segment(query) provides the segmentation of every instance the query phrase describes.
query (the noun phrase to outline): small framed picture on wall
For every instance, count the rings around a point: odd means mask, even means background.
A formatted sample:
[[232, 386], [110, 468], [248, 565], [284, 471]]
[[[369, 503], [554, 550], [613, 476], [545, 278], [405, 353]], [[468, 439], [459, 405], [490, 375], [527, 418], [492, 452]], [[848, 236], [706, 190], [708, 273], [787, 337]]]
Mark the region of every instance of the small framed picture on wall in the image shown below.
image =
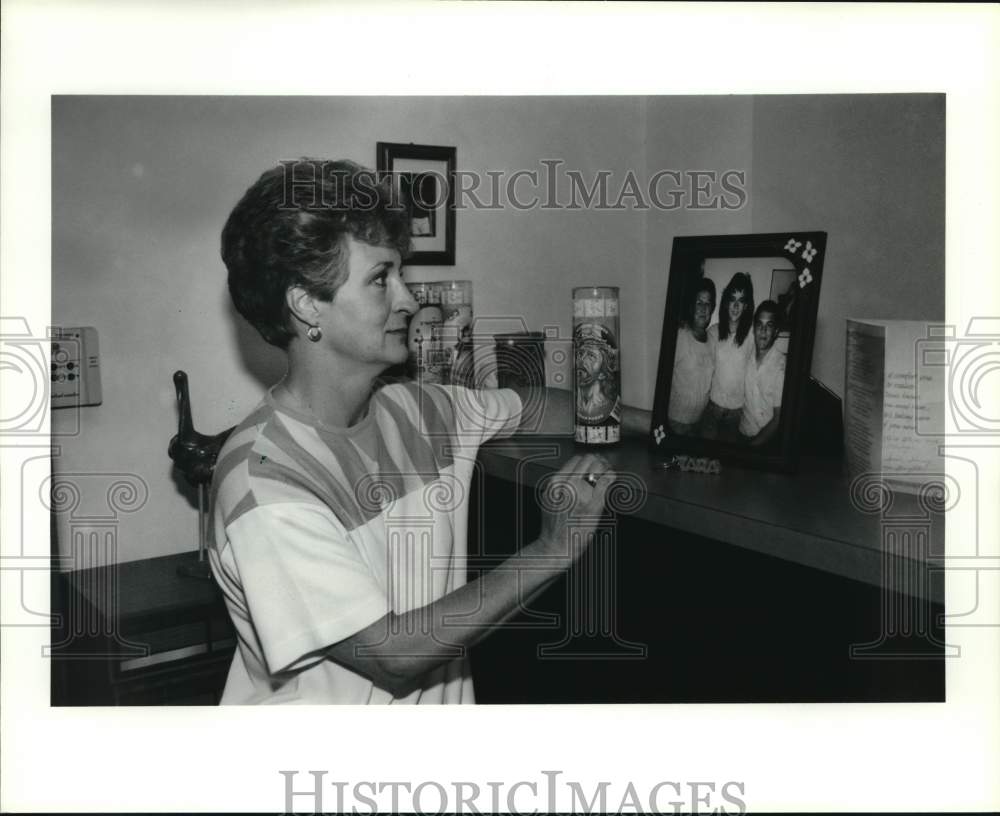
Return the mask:
[[449, 266], [455, 264], [455, 186], [456, 148], [405, 143], [377, 142], [377, 169], [379, 176], [390, 175], [410, 218], [412, 246], [411, 255], [404, 261], [405, 265], [438, 265]]

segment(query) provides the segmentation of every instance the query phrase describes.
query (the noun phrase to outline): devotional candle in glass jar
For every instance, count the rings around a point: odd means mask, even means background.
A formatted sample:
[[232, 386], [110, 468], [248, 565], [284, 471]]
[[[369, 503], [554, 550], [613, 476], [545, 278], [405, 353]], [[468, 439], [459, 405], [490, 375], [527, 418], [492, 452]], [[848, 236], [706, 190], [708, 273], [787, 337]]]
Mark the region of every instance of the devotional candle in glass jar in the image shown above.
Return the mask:
[[521, 388], [522, 403], [521, 430], [534, 431], [541, 427], [545, 403], [544, 389], [545, 385], [545, 369], [544, 332], [520, 332], [495, 335], [495, 357], [498, 388]]
[[443, 372], [441, 365], [440, 334], [443, 317], [440, 304], [439, 283], [414, 283], [408, 285], [419, 307], [409, 322], [408, 342], [410, 374], [416, 379], [429, 383], [444, 383]]
[[544, 332], [520, 332], [494, 335], [497, 378], [498, 388], [543, 388], [545, 384], [544, 345]]
[[582, 444], [603, 445], [618, 443], [620, 438], [621, 404], [621, 380], [619, 302], [619, 291], [617, 287], [593, 286], [574, 288], [573, 293], [573, 346], [574, 352], [575, 440]]
[[473, 306], [473, 293], [471, 281], [463, 280], [441, 282], [440, 287], [440, 298], [442, 314], [441, 341], [442, 363], [446, 373], [444, 382], [471, 387], [474, 383], [473, 347], [472, 338]]

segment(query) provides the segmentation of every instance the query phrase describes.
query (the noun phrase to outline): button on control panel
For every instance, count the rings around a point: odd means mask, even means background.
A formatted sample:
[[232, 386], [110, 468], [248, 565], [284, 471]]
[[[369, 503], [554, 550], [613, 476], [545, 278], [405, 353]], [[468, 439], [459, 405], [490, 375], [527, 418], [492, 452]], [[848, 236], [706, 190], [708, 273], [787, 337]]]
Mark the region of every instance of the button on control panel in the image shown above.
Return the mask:
[[53, 327], [51, 331], [51, 395], [53, 408], [75, 407], [90, 405], [100, 405], [102, 401], [98, 339], [97, 330], [93, 327]]

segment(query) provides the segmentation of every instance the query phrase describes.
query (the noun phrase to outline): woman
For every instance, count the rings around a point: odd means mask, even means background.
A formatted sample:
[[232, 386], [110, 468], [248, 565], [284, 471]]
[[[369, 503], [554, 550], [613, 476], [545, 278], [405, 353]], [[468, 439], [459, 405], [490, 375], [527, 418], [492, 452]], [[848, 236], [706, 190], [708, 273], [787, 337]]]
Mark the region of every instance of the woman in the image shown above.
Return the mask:
[[[222, 253], [234, 306], [267, 340], [287, 353], [288, 372], [230, 437], [220, 453], [213, 482], [212, 567], [239, 635], [222, 703], [446, 703], [473, 702], [466, 649], [562, 572], [591, 538], [592, 526], [570, 542], [566, 530], [569, 511], [599, 519], [608, 484], [607, 465], [596, 456], [575, 457], [553, 481], [540, 536], [497, 569], [468, 584], [465, 577], [467, 498], [478, 447], [484, 440], [516, 430], [522, 403], [514, 391], [479, 392], [457, 387], [403, 383], [376, 387], [380, 373], [407, 360], [408, 322], [417, 307], [402, 279], [400, 264], [410, 245], [409, 223], [387, 183], [353, 162], [286, 162], [262, 175], [232, 211], [222, 234]], [[568, 490], [575, 508], [552, 497]]]
[[714, 282], [707, 278], [701, 278], [686, 309], [677, 334], [668, 411], [668, 424], [672, 433], [685, 436], [696, 435], [707, 404], [715, 366], [715, 347], [709, 336], [708, 325], [716, 305], [716, 290]]
[[754, 310], [754, 298], [752, 281], [746, 273], [736, 272], [723, 291], [720, 308], [719, 321], [708, 329], [709, 341], [714, 345], [715, 363], [708, 404], [705, 411], [702, 435], [707, 438], [731, 441], [738, 438], [738, 429], [744, 402], [744, 381], [750, 356], [754, 351], [754, 344], [750, 336]]

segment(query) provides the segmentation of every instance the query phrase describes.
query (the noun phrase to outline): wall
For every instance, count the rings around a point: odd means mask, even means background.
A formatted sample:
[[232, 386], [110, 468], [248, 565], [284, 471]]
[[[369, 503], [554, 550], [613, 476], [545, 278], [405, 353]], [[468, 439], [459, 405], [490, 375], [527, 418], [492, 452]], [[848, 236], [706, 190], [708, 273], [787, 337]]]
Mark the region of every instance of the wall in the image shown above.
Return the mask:
[[[101, 336], [104, 405], [81, 410], [81, 433], [62, 439], [52, 465], [56, 473], [95, 473], [83, 513], [98, 513], [114, 474], [132, 475], [149, 488], [145, 504], [119, 516], [116, 559], [123, 561], [193, 549], [198, 541], [194, 494], [173, 478], [165, 446], [177, 429], [172, 374], [181, 367], [189, 374], [196, 428], [211, 434], [238, 422], [283, 371], [283, 359], [235, 315], [228, 301], [218, 249], [219, 230], [233, 204], [259, 172], [280, 160], [305, 155], [355, 158], [373, 165], [376, 140], [455, 145], [461, 170], [542, 170], [540, 159], [559, 159], [588, 179], [607, 170], [612, 201], [629, 170], [641, 181], [661, 169], [745, 172], [748, 200], [737, 210], [560, 209], [459, 211], [457, 226], [457, 260], [454, 268], [415, 267], [408, 274], [415, 281], [457, 276], [473, 280], [477, 315], [523, 317], [530, 329], [555, 324], [568, 335], [570, 288], [596, 282], [622, 286], [625, 400], [647, 408], [652, 404], [672, 238], [676, 236], [824, 228], [830, 235], [813, 370], [835, 390], [842, 390], [843, 320], [848, 315], [943, 317], [943, 104], [938, 97], [891, 97], [845, 99], [781, 97], [260, 98], [60, 97], [53, 100], [53, 324], [97, 326]], [[56, 526], [61, 549], [66, 550], [71, 519], [60, 513]], [[53, 413], [56, 433], [71, 421], [68, 412]], [[568, 181], [559, 176], [556, 198], [568, 200]]]
[[845, 320], [849, 317], [943, 321], [945, 304], [945, 96], [912, 94], [833, 97], [781, 96], [756, 97], [754, 105], [752, 232], [775, 232], [793, 228], [827, 231], [828, 239], [813, 359], [813, 375], [842, 396], [844, 380]]

